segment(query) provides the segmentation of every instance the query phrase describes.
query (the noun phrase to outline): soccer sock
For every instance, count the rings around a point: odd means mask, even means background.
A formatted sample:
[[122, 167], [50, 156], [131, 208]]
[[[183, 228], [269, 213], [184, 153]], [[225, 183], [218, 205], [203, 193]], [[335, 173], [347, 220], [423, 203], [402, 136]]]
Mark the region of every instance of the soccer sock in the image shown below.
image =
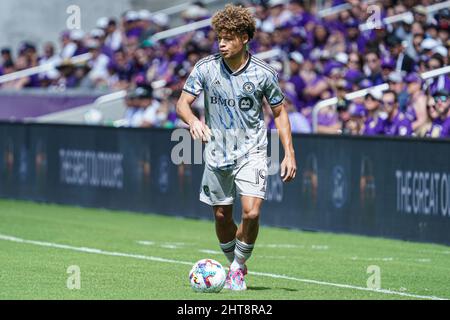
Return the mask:
[[229, 261], [231, 264], [234, 260], [235, 254], [234, 254], [236, 242], [236, 239], [233, 239], [233, 240], [227, 243], [220, 243], [220, 246], [222, 250], [226, 257]]
[[243, 242], [242, 242], [238, 239], [236, 239], [236, 245], [234, 253], [235, 257], [233, 262], [230, 267], [232, 270], [236, 270], [238, 268], [244, 269], [244, 265], [245, 263], [250, 257], [252, 253], [254, 246], [254, 244], [247, 244]]

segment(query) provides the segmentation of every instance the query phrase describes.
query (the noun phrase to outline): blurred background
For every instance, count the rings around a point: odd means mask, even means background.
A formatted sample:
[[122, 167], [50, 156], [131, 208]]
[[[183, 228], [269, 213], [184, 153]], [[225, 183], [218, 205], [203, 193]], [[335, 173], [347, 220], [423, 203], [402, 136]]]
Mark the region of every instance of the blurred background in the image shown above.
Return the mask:
[[[5, 0], [0, 3], [0, 27], [2, 31], [0, 35], [0, 43], [4, 46], [9, 45], [16, 48], [25, 40], [30, 41], [41, 47], [46, 41], [58, 42], [60, 31], [65, 28], [67, 19], [69, 15], [65, 13], [69, 6], [76, 5], [81, 9], [81, 27], [85, 30], [90, 30], [95, 28], [99, 15], [110, 17], [119, 17], [124, 12], [130, 10], [138, 10], [142, 8], [147, 8], [154, 12], [176, 6], [180, 4], [185, 4], [186, 0], [172, 0], [168, 1], [160, 0], [118, 0], [114, 1], [100, 0], [91, 1], [87, 0], [47, 0], [40, 3], [28, 0]], [[174, 26], [181, 24], [181, 19], [178, 19], [178, 15], [173, 15], [170, 24]], [[227, 1], [215, 1], [214, 3], [224, 3]]]
[[[3, 1], [0, 5], [0, 177], [0, 197], [92, 207], [137, 211], [211, 219], [210, 210], [197, 200], [203, 167], [189, 159], [177, 162], [173, 158], [176, 142], [172, 134], [185, 133], [190, 147], [191, 140], [187, 131], [174, 129], [186, 126], [176, 117], [175, 106], [188, 75], [201, 58], [217, 52], [216, 36], [210, 26], [210, 17], [228, 1], [251, 9], [257, 21], [257, 32], [249, 47], [252, 54], [266, 61], [278, 73], [292, 129], [299, 170], [296, 181], [285, 185], [278, 174], [268, 175], [267, 196], [262, 223], [266, 225], [313, 230], [351, 233], [450, 244], [450, 158], [449, 48], [450, 1], [414, 0], [357, 1], [353, 0], [311, 1], [290, 0], [114, 1]], [[199, 118], [204, 119], [203, 98], [199, 97], [192, 108]], [[269, 107], [265, 104], [265, 123], [269, 129], [275, 128]]]
[[[105, 0], [87, 1], [47, 1], [40, 3], [24, 0], [5, 0], [0, 5], [0, 24], [3, 31], [0, 37], [0, 119], [136, 127], [155, 127], [172, 128], [185, 126], [176, 117], [175, 104], [185, 81], [195, 63], [204, 56], [217, 52], [217, 43], [208, 19], [228, 2], [250, 7], [256, 18], [258, 31], [250, 46], [250, 51], [268, 62], [279, 74], [293, 131], [299, 133], [406, 136], [444, 138], [450, 135], [450, 121], [448, 95], [450, 88], [448, 60], [450, 1], [416, 0], [359, 1], [347, 0], [310, 1], [292, 0], [194, 1], [126, 0], [110, 2]], [[201, 97], [194, 106], [198, 116], [203, 118], [204, 108]], [[265, 104], [267, 127], [275, 128], [270, 112]], [[80, 12], [69, 11], [75, 5]], [[74, 25], [74, 17], [78, 17], [79, 25]]]

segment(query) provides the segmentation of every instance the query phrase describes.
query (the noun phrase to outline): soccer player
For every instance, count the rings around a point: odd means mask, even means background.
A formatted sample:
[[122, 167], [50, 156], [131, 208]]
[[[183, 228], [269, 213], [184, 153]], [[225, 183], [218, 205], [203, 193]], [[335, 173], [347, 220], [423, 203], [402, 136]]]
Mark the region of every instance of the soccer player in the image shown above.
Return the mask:
[[[254, 35], [256, 23], [250, 12], [241, 6], [228, 5], [213, 16], [212, 25], [217, 36], [220, 53], [199, 60], [186, 81], [177, 105], [177, 115], [188, 124], [193, 139], [202, 139], [205, 143], [205, 167], [200, 190], [200, 200], [212, 206], [215, 218], [216, 233], [222, 250], [231, 264], [225, 287], [232, 290], [246, 290], [244, 276], [247, 272], [245, 262], [250, 258], [258, 235], [260, 211], [262, 203], [265, 198], [268, 171], [267, 158], [267, 131], [263, 118], [263, 97], [270, 104], [276, 126], [286, 155], [280, 165], [282, 180], [287, 183], [296, 177], [296, 163], [289, 120], [283, 102], [284, 96], [279, 86], [277, 72], [267, 64], [249, 53], [247, 45]], [[202, 123], [191, 110], [192, 103], [203, 90], [204, 95], [206, 124]], [[232, 209], [236, 191], [240, 196], [242, 207], [242, 220], [238, 227], [233, 220]]]

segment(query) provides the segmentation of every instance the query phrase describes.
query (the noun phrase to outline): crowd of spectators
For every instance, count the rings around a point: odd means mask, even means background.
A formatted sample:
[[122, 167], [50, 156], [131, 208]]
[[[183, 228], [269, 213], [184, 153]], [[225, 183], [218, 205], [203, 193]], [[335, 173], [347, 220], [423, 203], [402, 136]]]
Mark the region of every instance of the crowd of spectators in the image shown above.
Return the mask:
[[[285, 54], [268, 59], [269, 63], [279, 72], [281, 85], [286, 96], [286, 105], [294, 132], [308, 133], [312, 131], [312, 109], [320, 101], [337, 96], [337, 103], [321, 110], [318, 115], [317, 133], [438, 137], [450, 137], [450, 105], [448, 99], [450, 88], [450, 77], [446, 74], [424, 80], [421, 74], [448, 65], [450, 9], [428, 13], [426, 7], [436, 3], [431, 0], [395, 0], [373, 1], [340, 0], [328, 1], [333, 6], [347, 2], [352, 5], [351, 9], [320, 18], [313, 1], [287, 0], [242, 0], [243, 5], [254, 8], [258, 31], [248, 47], [253, 54], [277, 48]], [[88, 63], [75, 65], [67, 63], [45, 73], [4, 83], [2, 87], [19, 89], [25, 87], [102, 88], [110, 90], [128, 90], [126, 102], [128, 107], [125, 119], [128, 126], [164, 127], [169, 128], [183, 125], [175, 115], [175, 105], [185, 81], [195, 63], [201, 58], [218, 51], [216, 37], [210, 26], [162, 40], [152, 40], [152, 35], [169, 28], [169, 16], [160, 13], [153, 14], [146, 10], [125, 12], [119, 19], [102, 17], [98, 20], [96, 28], [86, 33], [80, 30], [64, 31], [61, 35], [59, 49], [52, 43], [45, 44], [41, 56], [33, 44], [24, 42], [14, 60], [10, 49], [4, 48], [1, 52], [0, 75], [35, 66], [60, 57], [66, 59], [89, 51], [93, 57]], [[185, 24], [209, 18], [214, 14], [198, 1], [180, 15]], [[412, 12], [412, 17], [392, 24], [373, 23], [379, 12], [381, 19], [406, 12]], [[350, 100], [345, 97], [347, 93], [369, 88], [367, 95]], [[199, 117], [203, 115], [202, 99], [198, 99], [195, 105]], [[270, 111], [265, 113], [268, 127], [274, 128]], [[390, 89], [383, 91], [372, 88], [386, 82]], [[155, 89], [155, 82], [164, 84]], [[369, 22], [373, 22], [365, 28], [360, 27]]]

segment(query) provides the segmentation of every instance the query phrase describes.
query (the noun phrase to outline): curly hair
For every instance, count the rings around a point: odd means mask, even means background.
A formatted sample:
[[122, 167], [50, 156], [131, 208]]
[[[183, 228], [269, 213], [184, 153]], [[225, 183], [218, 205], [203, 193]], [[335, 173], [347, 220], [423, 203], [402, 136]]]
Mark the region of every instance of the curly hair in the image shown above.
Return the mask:
[[224, 32], [236, 35], [248, 34], [250, 40], [252, 39], [256, 30], [256, 22], [251, 13], [248, 9], [241, 6], [236, 6], [231, 4], [227, 4], [223, 10], [219, 11], [213, 16], [212, 21], [212, 26], [214, 30], [218, 35]]

